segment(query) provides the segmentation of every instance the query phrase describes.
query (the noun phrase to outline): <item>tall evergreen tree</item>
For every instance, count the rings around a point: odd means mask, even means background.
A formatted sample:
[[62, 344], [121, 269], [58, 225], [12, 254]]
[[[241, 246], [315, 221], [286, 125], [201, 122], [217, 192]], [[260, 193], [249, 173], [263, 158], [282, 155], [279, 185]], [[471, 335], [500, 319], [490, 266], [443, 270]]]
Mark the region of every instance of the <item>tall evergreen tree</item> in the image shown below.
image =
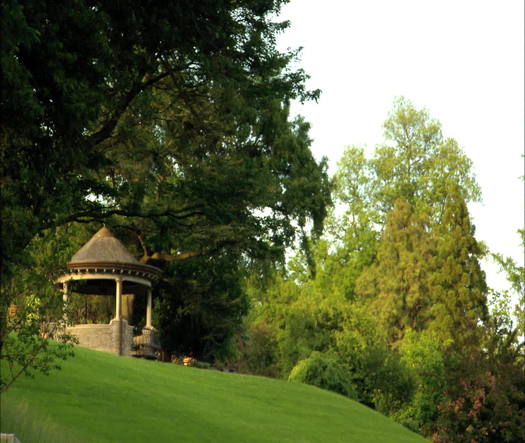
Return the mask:
[[432, 224], [427, 216], [416, 213], [411, 205], [402, 200], [397, 200], [393, 209], [388, 215], [385, 229], [380, 239], [375, 262], [362, 273], [357, 283], [358, 293], [368, 299], [393, 341], [402, 339], [404, 330], [409, 328], [413, 330], [431, 329], [441, 338], [442, 344], [448, 343], [458, 349], [470, 343], [474, 346], [479, 343], [476, 339], [479, 322], [485, 319], [487, 312], [487, 289], [484, 273], [480, 267], [479, 261], [484, 252], [474, 237], [474, 231], [464, 199], [458, 191], [452, 187], [445, 203], [441, 224]]
[[391, 343], [401, 340], [408, 329], [419, 331], [427, 326], [432, 299], [431, 289], [429, 283], [432, 270], [433, 250], [429, 227], [428, 217], [415, 213], [413, 207], [403, 199], [398, 199], [388, 215], [385, 229], [378, 244], [376, 260], [371, 266], [364, 270], [357, 282], [357, 291], [369, 304], [387, 333]]
[[449, 340], [457, 350], [470, 345], [479, 345], [478, 331], [481, 321], [485, 320], [487, 315], [487, 294], [488, 290], [485, 280], [485, 274], [481, 269], [479, 261], [484, 253], [480, 244], [474, 237], [475, 229], [471, 222], [465, 201], [457, 187], [451, 187], [445, 202], [442, 220], [434, 229], [433, 234], [435, 239], [436, 251], [434, 269], [431, 280], [433, 301], [432, 312], [433, 319], [430, 326], [444, 341]]

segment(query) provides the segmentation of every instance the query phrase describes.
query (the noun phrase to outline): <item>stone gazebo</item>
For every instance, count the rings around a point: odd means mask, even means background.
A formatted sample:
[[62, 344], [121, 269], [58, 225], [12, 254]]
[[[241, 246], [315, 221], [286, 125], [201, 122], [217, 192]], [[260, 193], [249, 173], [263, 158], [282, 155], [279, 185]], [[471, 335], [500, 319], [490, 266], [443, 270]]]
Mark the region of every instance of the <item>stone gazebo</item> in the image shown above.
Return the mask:
[[[78, 324], [67, 327], [67, 332], [76, 336], [81, 346], [125, 356], [139, 356], [153, 358], [158, 350], [156, 333], [152, 325], [152, 285], [159, 280], [161, 271], [155, 267], [139, 263], [117, 238], [104, 226], [75, 254], [67, 265], [69, 272], [58, 279], [58, 283], [62, 284], [64, 301], [67, 305], [71, 291], [81, 294], [115, 296], [115, 315], [109, 324]], [[147, 301], [145, 326], [142, 330], [142, 335], [133, 336], [133, 326], [129, 324], [129, 308], [123, 313], [123, 294], [137, 294], [146, 295]]]

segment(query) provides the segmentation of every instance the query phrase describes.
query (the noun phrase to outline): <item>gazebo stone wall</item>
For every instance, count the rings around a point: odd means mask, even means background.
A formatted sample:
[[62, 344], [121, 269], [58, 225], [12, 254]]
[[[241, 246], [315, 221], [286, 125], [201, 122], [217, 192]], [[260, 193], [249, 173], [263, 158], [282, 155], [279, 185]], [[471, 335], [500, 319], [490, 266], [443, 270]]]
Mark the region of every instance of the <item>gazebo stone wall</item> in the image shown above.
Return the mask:
[[[160, 270], [152, 266], [142, 264], [137, 261], [122, 244], [107, 228], [103, 227], [74, 255], [68, 265], [68, 273], [59, 278], [57, 282], [62, 284], [64, 303], [68, 303], [70, 293], [75, 281], [85, 281], [85, 285], [75, 289], [79, 292], [87, 294], [115, 295], [115, 317], [107, 324], [78, 324], [67, 327], [67, 332], [77, 337], [80, 346], [124, 356], [134, 355], [152, 358], [157, 349], [157, 335], [152, 323], [152, 285], [159, 279]], [[133, 329], [123, 314], [123, 296], [124, 290], [128, 294], [133, 294], [139, 291], [145, 292], [147, 296], [146, 323], [141, 336], [133, 337]]]
[[80, 324], [72, 326], [66, 328], [67, 333], [76, 336], [80, 345], [92, 349], [107, 352], [118, 355], [125, 356], [131, 356], [133, 343], [133, 326], [129, 325], [125, 319], [119, 320], [112, 319], [109, 324]]

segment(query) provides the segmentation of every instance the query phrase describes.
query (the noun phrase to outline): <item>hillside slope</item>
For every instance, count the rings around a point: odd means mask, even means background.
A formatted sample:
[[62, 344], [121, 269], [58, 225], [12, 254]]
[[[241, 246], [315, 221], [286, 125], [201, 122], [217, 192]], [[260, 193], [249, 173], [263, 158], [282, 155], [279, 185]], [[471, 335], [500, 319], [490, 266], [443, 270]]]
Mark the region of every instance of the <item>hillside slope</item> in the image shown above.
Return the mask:
[[47, 376], [39, 375], [34, 379], [23, 377], [2, 398], [1, 418], [2, 432], [14, 432], [23, 443], [53, 441], [110, 442], [321, 442], [417, 442], [425, 440], [380, 414], [344, 397], [309, 386], [291, 383], [281, 380], [189, 368], [175, 365], [120, 357], [77, 347], [76, 357], [65, 362], [62, 369]]

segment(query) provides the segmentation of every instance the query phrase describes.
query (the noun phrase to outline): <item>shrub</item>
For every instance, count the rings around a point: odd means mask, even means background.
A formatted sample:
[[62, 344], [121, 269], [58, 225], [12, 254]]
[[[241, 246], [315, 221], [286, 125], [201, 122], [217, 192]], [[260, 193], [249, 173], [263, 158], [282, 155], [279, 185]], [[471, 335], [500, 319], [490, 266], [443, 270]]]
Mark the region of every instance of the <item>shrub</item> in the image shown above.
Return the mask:
[[300, 361], [292, 370], [289, 376], [290, 381], [305, 383], [338, 393], [353, 399], [357, 399], [357, 394], [354, 386], [352, 382], [352, 375], [345, 366], [338, 362], [336, 358], [330, 356], [314, 350], [308, 358]]
[[211, 365], [210, 363], [202, 361], [198, 361], [196, 359], [192, 366], [199, 369], [210, 369]]
[[[489, 371], [469, 380], [460, 380], [460, 388], [453, 394], [446, 392], [444, 401], [439, 405], [440, 415], [432, 439], [436, 443], [461, 442], [521, 442], [525, 441], [525, 429], [523, 425], [525, 419], [523, 385], [521, 384], [520, 392], [509, 392], [510, 389], [503, 386], [506, 380], [501, 380]], [[522, 378], [521, 374], [517, 376]]]
[[250, 325], [244, 333], [237, 338], [235, 356], [223, 361], [219, 360], [214, 363], [215, 367], [222, 370], [227, 368], [241, 373], [272, 377], [278, 377], [280, 372], [277, 361], [277, 343], [273, 329], [263, 320]]

